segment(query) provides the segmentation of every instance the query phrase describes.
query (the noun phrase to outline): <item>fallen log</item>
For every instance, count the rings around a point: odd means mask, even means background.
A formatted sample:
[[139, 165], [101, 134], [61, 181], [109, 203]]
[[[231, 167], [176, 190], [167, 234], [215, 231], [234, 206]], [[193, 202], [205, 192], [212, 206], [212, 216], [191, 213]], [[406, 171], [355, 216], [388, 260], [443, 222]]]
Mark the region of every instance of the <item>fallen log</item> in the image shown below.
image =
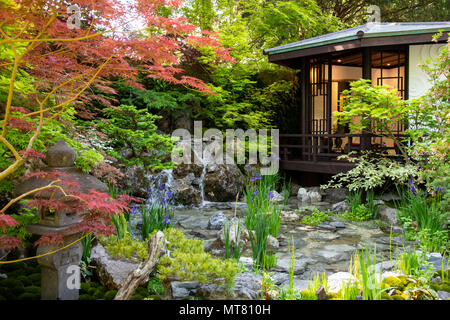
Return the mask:
[[164, 234], [159, 230], [153, 237], [148, 240], [149, 252], [147, 260], [139, 264], [139, 265], [134, 271], [129, 274], [127, 279], [118, 291], [114, 299], [115, 300], [129, 300], [133, 294], [140, 284], [147, 279], [159, 260], [166, 252], [166, 240]]

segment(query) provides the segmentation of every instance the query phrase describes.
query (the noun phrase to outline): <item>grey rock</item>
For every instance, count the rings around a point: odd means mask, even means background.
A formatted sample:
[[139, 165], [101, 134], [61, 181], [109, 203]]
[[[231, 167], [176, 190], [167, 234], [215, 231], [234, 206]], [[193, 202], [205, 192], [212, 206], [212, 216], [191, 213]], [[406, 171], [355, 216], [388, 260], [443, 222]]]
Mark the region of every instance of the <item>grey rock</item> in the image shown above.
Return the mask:
[[307, 290], [308, 288], [309, 281], [308, 280], [298, 279], [299, 278], [294, 278], [293, 281], [293, 286], [295, 290], [300, 291]]
[[324, 262], [329, 264], [349, 259], [351, 253], [353, 253], [355, 249], [353, 246], [342, 244], [335, 244], [333, 245], [328, 245], [323, 247], [323, 249], [315, 251], [314, 254], [320, 262]]
[[310, 202], [313, 203], [320, 203], [322, 200], [322, 196], [319, 192], [315, 191], [310, 191], [309, 194]]
[[[236, 240], [241, 241], [242, 241], [242, 235], [244, 231], [244, 228], [243, 223], [239, 218], [235, 217], [234, 216], [231, 220], [226, 222], [229, 232], [229, 239], [231, 244], [234, 245], [236, 244]], [[218, 239], [220, 239], [224, 245], [225, 241], [225, 227], [218, 232]], [[237, 234], [237, 231], [239, 231], [239, 234]]]
[[352, 210], [351, 209], [350, 207], [345, 200], [340, 202], [339, 202], [332, 205], [331, 210], [332, 212], [339, 213], [343, 213], [346, 211]]
[[75, 161], [76, 155], [75, 151], [66, 144], [64, 139], [60, 138], [57, 143], [49, 148], [45, 156], [45, 161], [49, 167], [69, 167], [73, 166]]
[[0, 278], [6, 279], [9, 277], [5, 274], [0, 274]]
[[273, 281], [276, 285], [281, 285], [289, 281], [289, 274], [284, 272], [274, 272], [271, 277]]
[[313, 231], [312, 232], [308, 232], [308, 238], [315, 241], [329, 241], [337, 239], [341, 236], [340, 235], [334, 232], [333, 232]]
[[249, 270], [251, 270], [253, 266], [253, 258], [249, 257], [240, 257], [239, 262], [243, 264], [244, 264], [245, 267]]
[[439, 276], [436, 277], [431, 280], [432, 283], [441, 283], [442, 281], [441, 277]]
[[297, 195], [297, 199], [302, 202], [305, 202], [309, 201], [308, 191], [304, 188], [299, 188], [298, 191]]
[[173, 281], [170, 283], [172, 295], [173, 300], [174, 299], [180, 299], [185, 298], [194, 297], [200, 287], [200, 283], [196, 281], [189, 281], [181, 282], [177, 281]]
[[318, 203], [322, 201], [322, 196], [319, 191], [315, 190], [317, 189], [308, 190], [305, 188], [299, 188], [297, 195], [297, 198], [300, 202], [305, 203]]
[[127, 278], [130, 272], [134, 271], [138, 267], [138, 263], [135, 263], [123, 260], [114, 259], [110, 257], [103, 246], [98, 244], [92, 248], [91, 259], [92, 265], [96, 266], [95, 272], [99, 280], [102, 285], [108, 287], [110, 290], [119, 289], [123, 284]]
[[[295, 257], [294, 274], [297, 275], [301, 274], [305, 271], [307, 266], [315, 261], [313, 261], [313, 260], [304, 256], [300, 256], [302, 257]], [[285, 258], [280, 258], [277, 260], [277, 264], [275, 268], [273, 268], [277, 271], [289, 273], [291, 269], [291, 267], [292, 261], [290, 257], [283, 257]]]
[[233, 298], [238, 299], [256, 299], [257, 295], [261, 288], [261, 276], [257, 277], [253, 272], [242, 273], [238, 274], [235, 278], [234, 286], [231, 292]]
[[347, 272], [338, 272], [329, 276], [327, 279], [328, 292], [331, 293], [336, 293], [342, 288], [342, 284], [344, 283], [348, 283], [352, 281], [356, 281], [353, 275]]
[[393, 226], [392, 229], [392, 233], [399, 234], [403, 235], [404, 233], [404, 231], [402, 227], [398, 226]]
[[334, 222], [330, 222], [329, 225], [333, 226], [333, 227], [341, 229], [341, 228], [345, 228], [346, 227], [345, 223], [338, 221], [332, 221]]
[[297, 221], [300, 218], [298, 214], [293, 211], [281, 211], [280, 215], [284, 223], [289, 222]]
[[375, 271], [378, 275], [381, 269], [384, 273], [384, 271], [391, 271], [397, 269], [399, 263], [397, 260], [394, 260], [390, 261], [384, 261], [376, 264], [375, 267]]
[[437, 293], [439, 298], [443, 300], [449, 300], [450, 298], [450, 292], [442, 291], [438, 291]]
[[397, 210], [393, 208], [392, 208], [382, 205], [383, 206], [379, 206], [378, 218], [382, 221], [386, 222], [389, 225], [397, 225], [398, 223], [397, 214]]
[[330, 224], [320, 224], [318, 225], [317, 226], [317, 227], [323, 229], [332, 231], [336, 230], [336, 227], [335, 227]]
[[267, 250], [273, 252], [277, 249], [278, 249], [280, 245], [279, 246], [279, 241], [274, 237], [272, 235], [268, 235], [267, 242]]
[[208, 164], [203, 182], [205, 199], [209, 201], [219, 202], [234, 201], [236, 200], [236, 195], [241, 191], [245, 184], [245, 177], [235, 164]]
[[225, 224], [226, 218], [223, 212], [222, 211], [218, 211], [212, 216], [211, 216], [208, 222], [207, 229], [214, 230], [219, 230], [223, 228]]
[[396, 200], [400, 200], [400, 196], [396, 194], [392, 193], [386, 193], [381, 196], [381, 200], [388, 202], [391, 201]]
[[283, 202], [284, 200], [284, 196], [277, 192], [278, 191], [273, 190], [272, 193], [272, 201], [273, 201], [277, 203]]
[[325, 194], [324, 199], [324, 200], [335, 203], [343, 201], [347, 198], [348, 192], [349, 194], [348, 189], [344, 188], [330, 188], [323, 190]]

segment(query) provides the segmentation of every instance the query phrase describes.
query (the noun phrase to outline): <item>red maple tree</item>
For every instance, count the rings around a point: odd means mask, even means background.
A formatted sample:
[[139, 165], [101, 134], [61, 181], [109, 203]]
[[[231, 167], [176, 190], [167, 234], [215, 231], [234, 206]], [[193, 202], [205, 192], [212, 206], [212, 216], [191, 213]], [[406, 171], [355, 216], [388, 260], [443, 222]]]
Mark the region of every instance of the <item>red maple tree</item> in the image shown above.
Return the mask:
[[[131, 85], [140, 87], [135, 76], [143, 73], [150, 77], [185, 86], [210, 95], [212, 91], [200, 80], [183, 74], [183, 70], [178, 67], [182, 47], [208, 47], [215, 52], [216, 63], [232, 61], [228, 49], [223, 48], [215, 34], [200, 30], [181, 17], [161, 15], [162, 9], [178, 8], [182, 2], [178, 0], [146, 0], [124, 1], [100, 0], [14, 0], [0, 2], [0, 46], [12, 50], [12, 58], [0, 60], [0, 68], [10, 73], [10, 85], [6, 101], [0, 105], [2, 116], [0, 142], [4, 144], [14, 158], [14, 162], [0, 173], [0, 180], [5, 179], [18, 169], [28, 157], [43, 157], [31, 147], [45, 124], [52, 119], [56, 119], [70, 106], [98, 101], [107, 105], [107, 100], [92, 93], [92, 88], [111, 93], [115, 92], [109, 85], [112, 78], [123, 78]], [[55, 176], [46, 176], [49, 180], [48, 186], [32, 191], [13, 200], [0, 210], [0, 231], [17, 223], [12, 217], [5, 215], [5, 211], [14, 203], [36, 192], [41, 192], [45, 189], [52, 189], [64, 194], [59, 199], [71, 198], [70, 205], [65, 201], [49, 203], [43, 199], [31, 203], [38, 206], [60, 206], [53, 209], [83, 212], [83, 223], [77, 225], [78, 231], [112, 232], [108, 216], [127, 209], [128, 198], [113, 199], [108, 195], [93, 191], [88, 194], [80, 194], [73, 185], [67, 185], [68, 181]], [[16, 91], [14, 84], [20, 71], [24, 71], [35, 79], [33, 86], [34, 92], [25, 95], [23, 105], [12, 106], [13, 97], [22, 93]], [[18, 150], [7, 140], [6, 135], [11, 128], [33, 133], [25, 150]], [[0, 247], [14, 248], [20, 244], [19, 239], [2, 235], [0, 239]], [[42, 238], [41, 243], [60, 242], [59, 236], [47, 235]], [[130, 30], [130, 21], [132, 29], [139, 23], [144, 26], [143, 30]]]

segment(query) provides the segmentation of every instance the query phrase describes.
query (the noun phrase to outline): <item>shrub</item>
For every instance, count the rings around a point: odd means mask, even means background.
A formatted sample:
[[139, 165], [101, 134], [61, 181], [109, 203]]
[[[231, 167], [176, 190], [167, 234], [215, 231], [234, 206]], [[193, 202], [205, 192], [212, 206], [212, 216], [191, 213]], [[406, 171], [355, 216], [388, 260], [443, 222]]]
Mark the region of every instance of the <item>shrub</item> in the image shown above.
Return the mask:
[[317, 225], [321, 224], [329, 219], [332, 214], [330, 210], [326, 213], [315, 208], [314, 208], [311, 214], [311, 215], [304, 216], [300, 222], [307, 225]]
[[232, 259], [223, 260], [216, 258], [212, 258], [210, 253], [204, 253], [203, 242], [198, 240], [187, 239], [181, 231], [174, 228], [170, 228], [163, 231], [168, 242], [167, 248], [170, 252], [170, 256], [166, 255], [161, 258], [158, 265], [158, 273], [157, 277], [163, 282], [175, 277], [181, 281], [198, 281], [202, 283], [213, 282], [225, 282], [230, 288], [239, 269], [237, 262]]

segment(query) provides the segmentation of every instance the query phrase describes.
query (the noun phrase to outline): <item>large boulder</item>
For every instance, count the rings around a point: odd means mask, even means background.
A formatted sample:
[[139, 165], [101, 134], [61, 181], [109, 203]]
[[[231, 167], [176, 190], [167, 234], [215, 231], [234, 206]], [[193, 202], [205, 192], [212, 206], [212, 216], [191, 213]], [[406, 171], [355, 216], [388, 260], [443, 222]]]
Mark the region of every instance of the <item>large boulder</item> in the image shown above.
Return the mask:
[[387, 223], [389, 225], [397, 225], [398, 223], [397, 215], [397, 211], [395, 208], [391, 208], [384, 205], [380, 206], [379, 207], [378, 218], [383, 221]]
[[148, 193], [148, 189], [152, 186], [152, 183], [147, 172], [145, 170], [143, 166], [135, 166], [133, 167], [128, 167], [123, 170], [124, 175], [120, 182], [120, 185], [123, 189], [128, 191], [133, 197], [147, 198]]
[[203, 181], [205, 200], [216, 202], [220, 202], [235, 201], [237, 193], [241, 192], [245, 184], [245, 178], [239, 169], [236, 164], [208, 164], [206, 170], [206, 174]]
[[203, 200], [202, 197], [201, 190], [193, 185], [188, 183], [184, 180], [180, 179], [181, 180], [175, 180], [170, 187], [173, 192], [174, 203], [189, 206], [197, 206], [201, 205]]
[[297, 195], [297, 198], [300, 202], [305, 203], [309, 203], [313, 204], [314, 203], [318, 203], [322, 201], [322, 196], [320, 192], [317, 188], [310, 188], [309, 190], [305, 188], [299, 188]]
[[329, 189], [324, 189], [323, 192], [325, 193], [324, 198], [324, 200], [329, 202], [334, 203], [340, 202], [346, 200], [347, 197], [349, 192], [348, 189], [344, 188], [327, 188]]
[[110, 257], [103, 246], [98, 244], [92, 248], [91, 255], [91, 261], [92, 265], [96, 267], [95, 272], [101, 284], [111, 290], [119, 289], [123, 285], [127, 278], [129, 274], [137, 268], [139, 264], [124, 260], [114, 259]]

